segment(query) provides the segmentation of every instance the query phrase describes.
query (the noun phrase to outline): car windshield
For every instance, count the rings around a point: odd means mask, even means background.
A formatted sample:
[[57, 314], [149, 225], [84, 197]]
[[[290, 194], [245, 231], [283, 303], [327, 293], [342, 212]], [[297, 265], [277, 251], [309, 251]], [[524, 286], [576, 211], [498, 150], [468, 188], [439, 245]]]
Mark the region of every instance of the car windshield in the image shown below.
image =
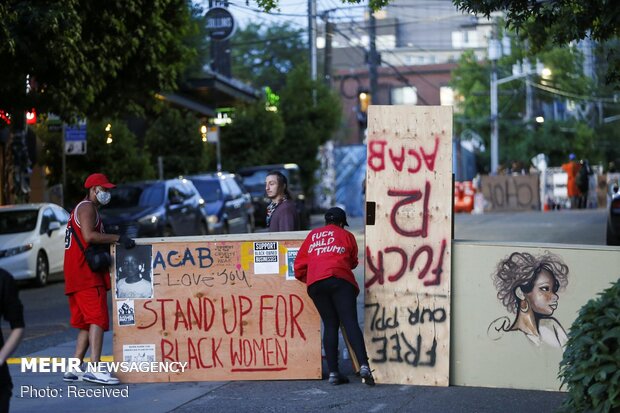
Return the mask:
[[128, 185], [118, 186], [110, 191], [112, 194], [110, 204], [106, 206], [106, 209], [114, 209], [140, 207], [155, 207], [163, 204], [164, 200], [164, 185], [160, 183], [144, 186], [138, 186]]
[[[248, 172], [242, 174], [243, 184], [248, 191], [257, 192], [264, 191], [266, 178], [269, 171], [267, 170], [256, 170], [258, 171]], [[280, 171], [288, 178], [288, 171], [281, 169]]]
[[203, 179], [194, 179], [192, 181], [198, 191], [205, 202], [214, 202], [222, 199], [222, 193], [219, 182], [215, 180]]
[[9, 234], [33, 231], [36, 226], [38, 215], [38, 210], [21, 210], [19, 211], [12, 211], [0, 212], [0, 234]]

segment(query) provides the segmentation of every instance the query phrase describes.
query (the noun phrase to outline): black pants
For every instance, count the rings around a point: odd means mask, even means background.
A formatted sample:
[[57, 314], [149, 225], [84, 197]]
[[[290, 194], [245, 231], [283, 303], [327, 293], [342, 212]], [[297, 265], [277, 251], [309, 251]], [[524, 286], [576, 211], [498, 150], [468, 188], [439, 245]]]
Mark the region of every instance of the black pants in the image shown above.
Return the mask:
[[338, 331], [341, 322], [358, 361], [361, 365], [368, 364], [368, 359], [363, 337], [357, 318], [356, 289], [352, 284], [342, 279], [333, 277], [314, 283], [308, 287], [308, 294], [312, 299], [320, 315], [324, 325], [323, 341], [329, 372], [338, 372]]
[[5, 383], [0, 386], [0, 413], [9, 413], [10, 399], [12, 395], [12, 385], [9, 383]]

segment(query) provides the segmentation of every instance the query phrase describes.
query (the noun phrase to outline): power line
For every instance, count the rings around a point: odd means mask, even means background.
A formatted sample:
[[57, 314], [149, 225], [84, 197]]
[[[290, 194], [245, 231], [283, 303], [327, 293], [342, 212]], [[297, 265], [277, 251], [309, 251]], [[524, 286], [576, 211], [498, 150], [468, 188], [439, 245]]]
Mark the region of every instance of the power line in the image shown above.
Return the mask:
[[594, 96], [580, 95], [570, 92], [565, 91], [555, 88], [532, 82], [532, 86], [544, 91], [554, 94], [570, 98], [572, 99], [589, 101], [616, 104], [620, 104], [615, 98], [611, 97], [604, 97]]
[[[402, 66], [411, 66], [406, 64], [402, 60], [399, 55], [397, 55], [394, 51], [388, 50], [382, 50], [382, 52], [391, 54], [400, 62]], [[419, 79], [434, 89], [439, 89], [439, 86], [430, 82], [423, 76], [419, 76]], [[404, 77], [395, 67], [386, 61], [381, 60], [383, 61], [383, 62], [397, 72], [398, 75]], [[422, 100], [427, 104], [429, 103], [425, 101], [424, 101], [423, 97]], [[407, 85], [411, 87], [411, 85], [407, 83]]]
[[[394, 65], [388, 64], [388, 65], [396, 74], [398, 79], [406, 85], [406, 86], [416, 88], [411, 85], [409, 81]], [[344, 37], [349, 43], [352, 47], [361, 49], [366, 53], [366, 49], [364, 47], [355, 45], [352, 39], [338, 29], [337, 26], [334, 26], [334, 30]], [[420, 95], [416, 94], [424, 104], [429, 105], [428, 101], [427, 101]], [[438, 86], [432, 86], [436, 88]]]

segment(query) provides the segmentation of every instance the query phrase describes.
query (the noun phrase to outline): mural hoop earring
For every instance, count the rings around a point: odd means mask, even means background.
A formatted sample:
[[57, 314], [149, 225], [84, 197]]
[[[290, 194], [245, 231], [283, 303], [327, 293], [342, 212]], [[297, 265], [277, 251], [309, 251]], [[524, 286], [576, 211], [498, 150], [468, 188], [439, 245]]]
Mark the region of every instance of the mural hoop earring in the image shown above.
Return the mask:
[[[526, 313], [529, 309], [529, 303], [526, 301], [528, 300], [522, 300], [519, 305], [519, 308], [521, 312]], [[525, 303], [525, 307], [524, 305]]]

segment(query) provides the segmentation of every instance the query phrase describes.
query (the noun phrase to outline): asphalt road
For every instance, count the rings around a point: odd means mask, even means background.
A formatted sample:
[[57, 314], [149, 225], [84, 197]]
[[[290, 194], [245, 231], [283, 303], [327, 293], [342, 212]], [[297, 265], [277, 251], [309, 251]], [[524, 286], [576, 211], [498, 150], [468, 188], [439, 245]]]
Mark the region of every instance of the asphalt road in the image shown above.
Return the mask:
[[[502, 241], [513, 241], [543, 243], [564, 243], [598, 245], [605, 245], [606, 209], [595, 210], [557, 211], [544, 213], [536, 212], [483, 214], [479, 215], [455, 214], [454, 238], [458, 240]], [[76, 331], [69, 326], [69, 313], [67, 300], [64, 294], [64, 282], [55, 282], [43, 288], [36, 288], [23, 285], [20, 294], [25, 310], [26, 332], [24, 340], [16, 352], [15, 356], [23, 356], [62, 343], [76, 339]], [[349, 218], [352, 231], [356, 233], [361, 251], [363, 251], [363, 217]], [[322, 225], [324, 218], [320, 215], [313, 215], [312, 220], [312, 227]]]

